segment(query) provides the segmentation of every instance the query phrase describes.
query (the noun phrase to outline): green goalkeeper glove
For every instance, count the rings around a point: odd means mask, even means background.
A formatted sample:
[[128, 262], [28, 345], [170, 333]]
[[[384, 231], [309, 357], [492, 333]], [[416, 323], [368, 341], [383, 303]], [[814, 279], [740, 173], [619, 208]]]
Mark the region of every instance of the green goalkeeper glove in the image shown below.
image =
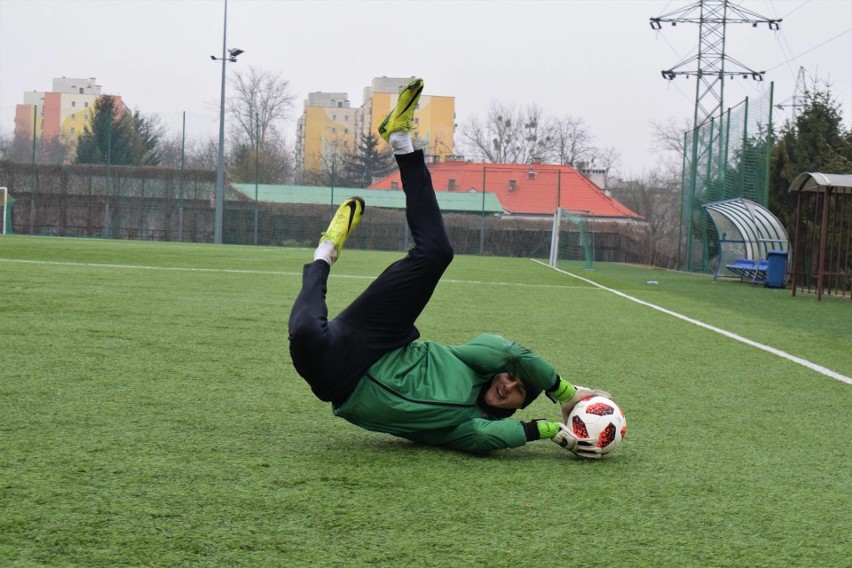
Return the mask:
[[539, 439], [553, 439], [559, 432], [559, 423], [550, 421], [543, 419], [538, 419], [534, 421], [539, 433]]
[[568, 418], [575, 405], [580, 401], [586, 398], [594, 396], [600, 396], [611, 399], [611, 395], [606, 391], [591, 389], [581, 386], [576, 386], [572, 385], [560, 377], [557, 387], [547, 393], [549, 397], [562, 405], [562, 410], [563, 422], [568, 423]]

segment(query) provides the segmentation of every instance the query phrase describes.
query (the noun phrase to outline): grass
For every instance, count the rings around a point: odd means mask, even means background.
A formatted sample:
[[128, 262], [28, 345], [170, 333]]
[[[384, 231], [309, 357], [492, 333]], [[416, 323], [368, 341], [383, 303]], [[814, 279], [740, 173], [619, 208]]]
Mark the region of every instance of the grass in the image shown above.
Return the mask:
[[[0, 239], [0, 338], [4, 352], [0, 388], [0, 553], [4, 566], [684, 566], [840, 566], [848, 563], [852, 516], [850, 386], [791, 362], [620, 297], [526, 259], [457, 257], [417, 325], [426, 339], [462, 343], [483, 331], [497, 332], [537, 351], [575, 382], [609, 389], [627, 413], [629, 433], [622, 448], [601, 463], [577, 461], [546, 441], [478, 458], [361, 430], [333, 416], [290, 367], [285, 324], [310, 250], [23, 237]], [[570, 268], [579, 276], [852, 376], [852, 301], [804, 295], [640, 267], [598, 264], [593, 271]], [[331, 312], [341, 309], [397, 254], [348, 250], [335, 268], [329, 286]], [[518, 414], [522, 419], [559, 416], [557, 408], [543, 398]]]

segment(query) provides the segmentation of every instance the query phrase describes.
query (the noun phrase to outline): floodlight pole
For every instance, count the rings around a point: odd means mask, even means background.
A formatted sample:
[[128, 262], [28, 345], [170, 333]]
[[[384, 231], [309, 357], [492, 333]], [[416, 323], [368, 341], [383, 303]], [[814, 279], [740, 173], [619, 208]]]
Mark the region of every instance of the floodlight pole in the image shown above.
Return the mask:
[[244, 50], [236, 49], [227, 50], [227, 0], [224, 0], [224, 13], [222, 58], [211, 56], [212, 60], [221, 60], [222, 64], [220, 100], [219, 134], [217, 164], [217, 175], [215, 197], [214, 243], [222, 244], [224, 200], [224, 147], [226, 67], [227, 62], [237, 62], [236, 57], [241, 54]]
[[224, 0], [224, 12], [223, 41], [221, 61], [222, 63], [221, 80], [220, 103], [219, 132], [217, 164], [217, 172], [215, 202], [215, 212], [214, 243], [218, 244], [222, 243], [223, 204], [224, 198], [224, 137], [225, 115], [225, 100], [226, 66], [227, 60], [226, 56], [227, 34], [227, 0]]

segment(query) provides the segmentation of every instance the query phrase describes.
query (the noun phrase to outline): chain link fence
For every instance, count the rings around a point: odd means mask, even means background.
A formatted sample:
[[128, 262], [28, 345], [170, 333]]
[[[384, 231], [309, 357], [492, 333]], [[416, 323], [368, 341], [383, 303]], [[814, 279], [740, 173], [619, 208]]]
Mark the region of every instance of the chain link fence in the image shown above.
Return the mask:
[[754, 100], [747, 98], [741, 103], [729, 109], [720, 117], [715, 117], [685, 135], [683, 163], [683, 176], [679, 258], [681, 267], [688, 271], [711, 272], [718, 253], [717, 237], [713, 223], [703, 206], [708, 203], [740, 197], [748, 199], [767, 207], [768, 197], [770, 157], [772, 144], [772, 118], [773, 88], [767, 94]]
[[[12, 232], [16, 234], [212, 243], [214, 238], [216, 172], [208, 170], [92, 165], [46, 166], [0, 162], [0, 184], [9, 187], [10, 201], [14, 200], [10, 214]], [[308, 203], [279, 203], [252, 199], [226, 181], [223, 214], [223, 242], [229, 244], [313, 247], [342, 199], [365, 190], [319, 187], [310, 190], [331, 192], [331, 198], [324, 204]], [[525, 217], [495, 214], [482, 198], [483, 210], [445, 213], [445, 224], [456, 252], [461, 254], [549, 258], [552, 232], [552, 214]], [[372, 207], [368, 202], [368, 212], [358, 230], [347, 242], [347, 247], [374, 250], [407, 250], [411, 243], [403, 208]], [[590, 221], [567, 229], [578, 233], [594, 232], [596, 261], [634, 262], [642, 257], [642, 242], [633, 226], [627, 228], [618, 223]]]

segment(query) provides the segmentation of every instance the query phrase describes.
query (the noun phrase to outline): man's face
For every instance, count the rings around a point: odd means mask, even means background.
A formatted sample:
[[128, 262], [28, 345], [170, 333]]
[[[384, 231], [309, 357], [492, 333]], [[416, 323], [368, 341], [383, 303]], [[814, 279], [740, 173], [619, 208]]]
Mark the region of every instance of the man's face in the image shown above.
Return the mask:
[[522, 381], [511, 374], [504, 372], [496, 375], [492, 381], [491, 385], [485, 394], [484, 399], [487, 404], [493, 407], [503, 409], [518, 409], [523, 406], [527, 392], [526, 387]]

